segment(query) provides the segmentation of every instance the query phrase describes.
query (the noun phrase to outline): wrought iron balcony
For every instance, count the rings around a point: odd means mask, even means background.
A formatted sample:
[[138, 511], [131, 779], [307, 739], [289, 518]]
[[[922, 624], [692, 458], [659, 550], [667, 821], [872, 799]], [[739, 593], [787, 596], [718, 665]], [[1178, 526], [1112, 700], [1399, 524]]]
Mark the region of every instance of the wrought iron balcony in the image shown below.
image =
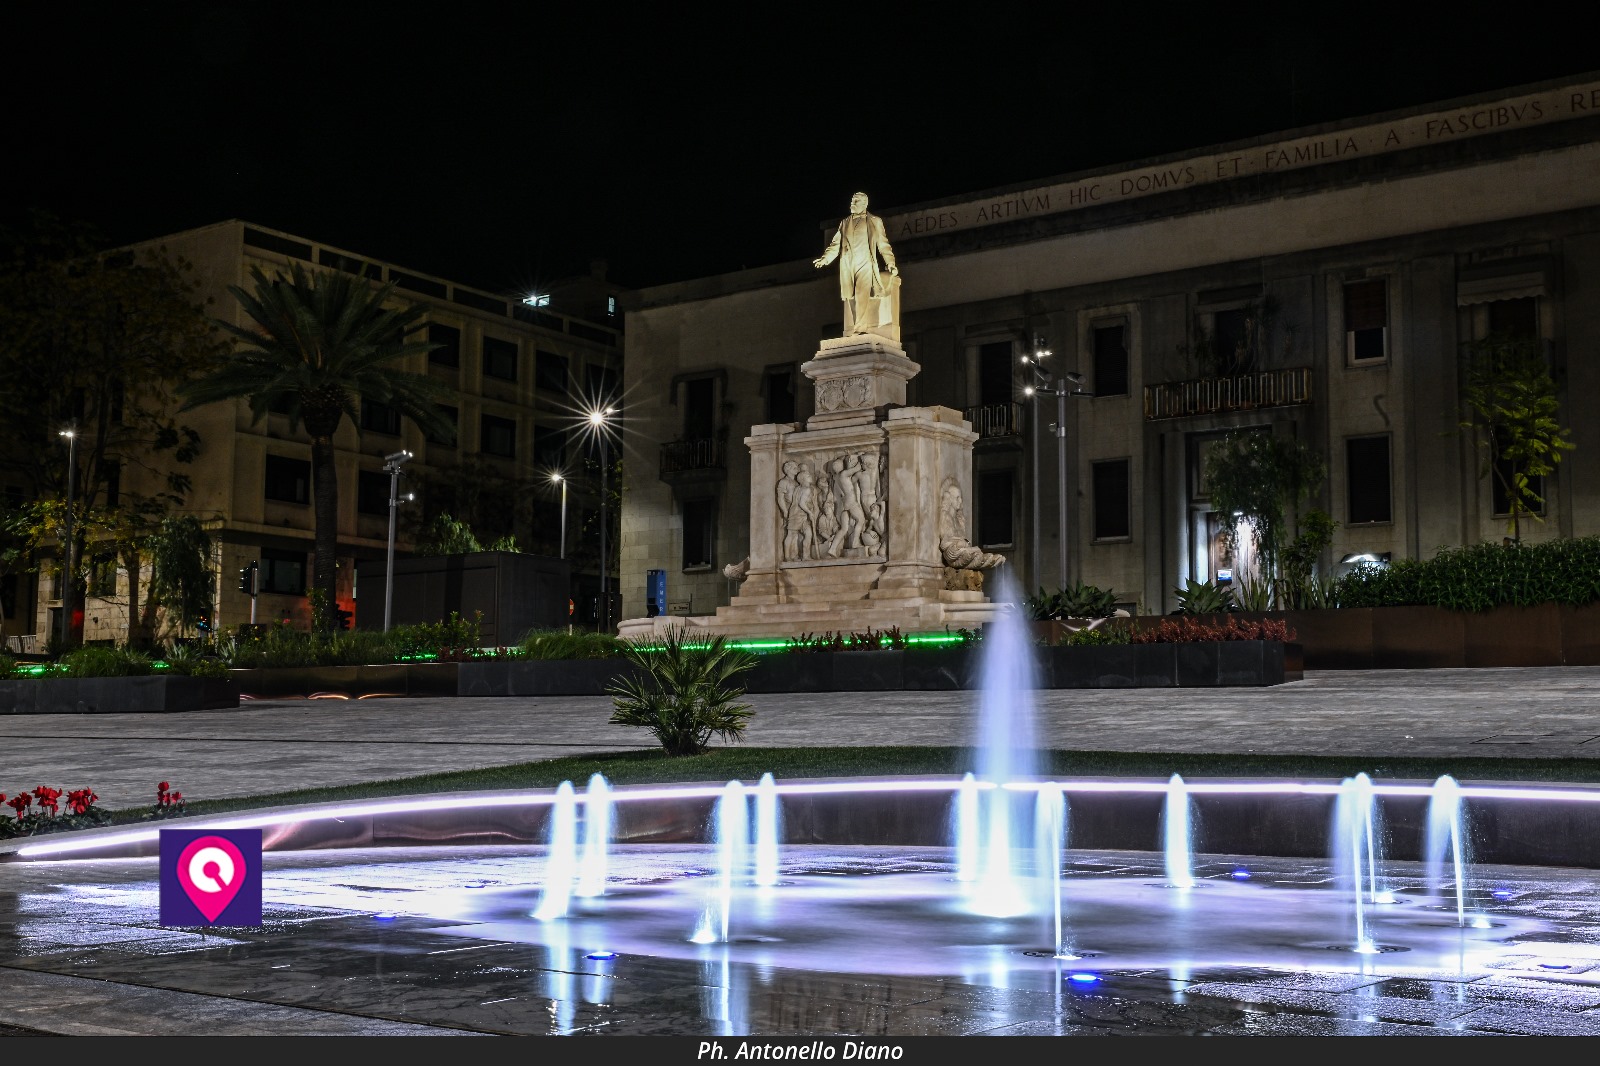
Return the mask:
[[988, 404], [969, 407], [964, 410], [964, 417], [979, 435], [980, 439], [1018, 437], [1023, 434], [1023, 408], [1020, 403], [1008, 402], [1006, 403]]
[[1310, 368], [1289, 368], [1237, 375], [1148, 385], [1143, 390], [1145, 420], [1155, 420], [1307, 404], [1312, 402], [1312, 373]]
[[725, 476], [726, 466], [726, 434], [713, 437], [682, 440], [661, 445], [659, 472], [661, 479], [670, 481], [680, 479], [717, 478]]

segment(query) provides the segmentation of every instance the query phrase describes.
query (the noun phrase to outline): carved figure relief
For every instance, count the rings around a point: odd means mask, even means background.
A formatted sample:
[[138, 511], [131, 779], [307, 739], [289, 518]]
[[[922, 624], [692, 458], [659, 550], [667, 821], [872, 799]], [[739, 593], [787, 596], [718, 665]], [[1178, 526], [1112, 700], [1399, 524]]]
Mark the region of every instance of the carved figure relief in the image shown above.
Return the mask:
[[782, 530], [782, 562], [792, 563], [836, 559], [866, 559], [883, 557], [887, 546], [885, 485], [886, 457], [878, 447], [786, 461], [775, 489]]
[[939, 527], [939, 546], [944, 565], [959, 570], [985, 570], [994, 568], [1005, 561], [1002, 555], [984, 552], [971, 544], [966, 535], [967, 526], [961, 489], [953, 478], [946, 478], [941, 489]]

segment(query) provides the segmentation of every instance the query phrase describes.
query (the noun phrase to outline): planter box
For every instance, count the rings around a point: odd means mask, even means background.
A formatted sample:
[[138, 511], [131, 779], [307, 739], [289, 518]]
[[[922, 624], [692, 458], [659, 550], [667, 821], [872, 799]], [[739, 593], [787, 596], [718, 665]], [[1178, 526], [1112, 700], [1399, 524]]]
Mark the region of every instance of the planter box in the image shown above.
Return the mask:
[[619, 658], [591, 660], [509, 660], [459, 663], [457, 694], [489, 696], [601, 696], [618, 677], [636, 673], [637, 669]]
[[26, 679], [0, 681], [0, 714], [162, 713], [231, 708], [239, 707], [239, 687], [230, 679], [213, 679], [182, 676], [148, 676], [144, 677]]
[[1041, 687], [1064, 688], [1199, 687], [1274, 685], [1301, 679], [1299, 650], [1295, 645], [1269, 641], [1227, 641], [1219, 642], [1166, 643], [1045, 648]]
[[257, 698], [307, 696], [323, 692], [334, 692], [352, 696], [373, 695], [392, 695], [407, 696], [458, 695], [457, 663], [434, 663], [430, 664], [386, 664], [353, 666], [238, 669], [229, 672], [239, 691]]

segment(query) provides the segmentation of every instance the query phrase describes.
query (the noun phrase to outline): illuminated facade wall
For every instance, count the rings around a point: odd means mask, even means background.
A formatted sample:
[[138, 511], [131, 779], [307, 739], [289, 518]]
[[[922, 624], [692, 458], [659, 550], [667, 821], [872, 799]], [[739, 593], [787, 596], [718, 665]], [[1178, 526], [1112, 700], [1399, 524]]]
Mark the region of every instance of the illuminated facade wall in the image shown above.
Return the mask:
[[[1060, 585], [1058, 500], [1068, 499], [1066, 579], [1113, 588], [1125, 604], [1151, 613], [1172, 610], [1174, 585], [1249, 561], [1220, 559], [1200, 468], [1206, 446], [1228, 430], [1254, 426], [1307, 442], [1328, 458], [1329, 478], [1313, 501], [1340, 522], [1324, 565], [1361, 553], [1426, 558], [1440, 547], [1500, 539], [1507, 525], [1472, 447], [1455, 431], [1464, 344], [1495, 328], [1524, 332], [1541, 342], [1562, 385], [1563, 419], [1577, 445], [1547, 485], [1544, 521], [1524, 530], [1524, 540], [1600, 533], [1600, 158], [1600, 82], [1545, 85], [1290, 133], [903, 209], [882, 209], [904, 278], [905, 350], [922, 365], [908, 402], [961, 408], [984, 434], [975, 455], [974, 541], [1008, 556], [1026, 588]], [[836, 279], [801, 262], [644, 290], [627, 322], [629, 425], [638, 453], [624, 503], [622, 574], [625, 616], [643, 615], [645, 570], [667, 569], [670, 601], [701, 615], [728, 601], [720, 566], [742, 559], [748, 538], [748, 426], [772, 420], [772, 385], [840, 329]], [[1066, 470], [1056, 464], [1055, 400], [1032, 412], [1020, 357], [1043, 342], [1055, 368], [1082, 373], [1093, 398], [1068, 400]], [[1209, 345], [1235, 352], [1246, 340], [1250, 373], [1223, 372], [1202, 358]], [[803, 421], [810, 403], [802, 388], [791, 416]], [[705, 430], [709, 409], [711, 448], [687, 444]]]
[[[363, 628], [382, 623], [362, 616], [353, 579], [356, 559], [382, 559], [386, 554], [388, 476], [381, 473], [384, 455], [408, 448], [414, 454], [401, 489], [421, 492], [428, 478], [447, 483], [453, 471], [477, 467], [513, 490], [479, 506], [504, 506], [521, 548], [557, 552], [560, 496], [548, 476], [557, 467], [575, 478], [569, 498], [569, 552], [581, 545], [583, 519], [598, 503], [582, 474], [584, 451], [568, 432], [576, 420], [572, 411], [586, 395], [617, 389], [621, 379], [621, 313], [579, 317], [564, 313], [561, 291], [546, 306], [528, 307], [515, 297], [488, 293], [295, 236], [234, 220], [146, 242], [188, 260], [214, 315], [246, 323], [227, 286], [250, 288], [253, 266], [271, 275], [295, 262], [312, 269], [349, 271], [396, 283], [395, 298], [427, 306], [426, 322], [454, 347], [413, 359], [404, 369], [429, 375], [453, 388], [459, 430], [455, 444], [432, 443], [410, 422], [389, 424], [379, 411], [355, 425], [346, 418], [336, 436], [339, 501], [339, 600]], [[273, 587], [258, 598], [257, 620], [309, 626], [309, 606], [303, 591], [311, 573], [313, 522], [310, 477], [310, 438], [277, 412], [253, 424], [245, 401], [190, 411], [181, 417], [201, 433], [204, 452], [188, 471], [195, 482], [185, 508], [212, 526], [221, 576], [216, 620], [222, 632], [250, 619], [250, 598], [237, 591], [237, 571], [257, 559]], [[85, 607], [84, 640], [121, 640], [126, 637], [128, 574], [118, 571], [115, 596], [89, 596]], [[46, 633], [56, 593], [47, 579], [39, 590], [34, 632]], [[586, 303], [605, 304], [606, 282], [595, 276], [575, 283]], [[598, 581], [593, 547], [586, 568], [578, 551], [579, 593]], [[418, 511], [402, 511], [398, 549], [408, 552]], [[592, 612], [592, 603], [579, 602], [578, 621]]]

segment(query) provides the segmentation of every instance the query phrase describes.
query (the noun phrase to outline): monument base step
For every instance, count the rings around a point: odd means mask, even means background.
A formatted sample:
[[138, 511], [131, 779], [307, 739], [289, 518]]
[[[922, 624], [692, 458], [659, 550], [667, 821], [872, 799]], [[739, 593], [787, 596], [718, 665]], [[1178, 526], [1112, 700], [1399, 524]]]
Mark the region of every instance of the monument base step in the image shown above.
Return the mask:
[[803, 603], [740, 605], [720, 608], [714, 616], [661, 616], [621, 621], [617, 633], [625, 639], [649, 638], [673, 627], [733, 637], [788, 637], [829, 632], [862, 632], [869, 628], [880, 632], [896, 626], [904, 634], [939, 632], [983, 626], [1014, 606], [989, 602], [947, 602], [925, 598], [898, 601], [852, 601], [829, 604]]

